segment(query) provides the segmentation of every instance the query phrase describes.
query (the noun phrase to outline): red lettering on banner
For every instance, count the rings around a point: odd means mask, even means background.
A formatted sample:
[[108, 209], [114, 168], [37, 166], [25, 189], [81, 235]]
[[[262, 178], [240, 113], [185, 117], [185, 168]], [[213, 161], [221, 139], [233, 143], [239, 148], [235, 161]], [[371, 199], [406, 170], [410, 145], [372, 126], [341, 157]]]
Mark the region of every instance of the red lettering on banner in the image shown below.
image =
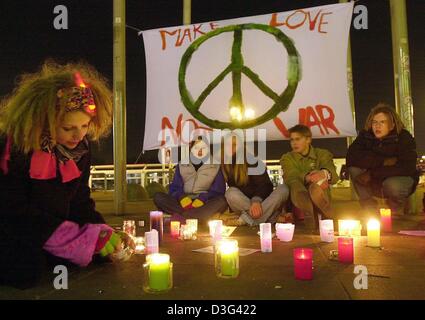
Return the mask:
[[[161, 145], [162, 146], [166, 143], [165, 138], [165, 130], [170, 130], [173, 134], [173, 144], [177, 144], [180, 139], [181, 139], [183, 126], [184, 127], [187, 123], [188, 124], [192, 123], [195, 130], [199, 129], [201, 130], [212, 131], [212, 129], [200, 125], [193, 119], [188, 119], [183, 121], [183, 114], [179, 114], [176, 124], [175, 129], [171, 123], [170, 119], [167, 117], [163, 117], [161, 123], [162, 136]], [[190, 141], [185, 141], [186, 144]]]
[[299, 123], [307, 126], [311, 128], [315, 126], [318, 126], [322, 135], [324, 135], [324, 132], [322, 128], [321, 123], [318, 116], [315, 112], [313, 108], [311, 106], [307, 106], [309, 107], [299, 109]]
[[[334, 124], [335, 116], [333, 109], [328, 106], [322, 105], [317, 105], [316, 107], [316, 111], [319, 115], [322, 124], [327, 134], [329, 134], [329, 132], [328, 128], [333, 130], [336, 134], [340, 134], [340, 132]], [[325, 109], [329, 114], [329, 115], [326, 119], [323, 112]]]
[[[308, 25], [310, 32], [315, 30], [320, 33], [328, 33], [322, 30], [322, 26], [329, 23], [326, 21], [324, 21], [324, 16], [332, 14], [332, 12], [322, 12], [322, 9], [318, 11], [312, 20], [312, 12], [300, 9], [295, 11], [286, 17], [282, 17], [279, 21], [279, 13], [273, 13], [270, 20], [269, 25], [275, 27], [287, 27], [292, 30], [300, 28], [307, 24], [308, 20]], [[318, 25], [317, 23], [318, 19], [319, 21]]]
[[319, 33], [328, 33], [324, 31], [322, 31], [322, 25], [327, 24], [329, 23], [324, 21], [323, 20], [324, 16], [327, 15], [332, 14], [332, 12], [327, 12], [329, 13], [324, 13], [320, 18], [319, 27], [318, 29]]
[[213, 22], [206, 25], [204, 24], [200, 24], [182, 28], [178, 28], [171, 31], [163, 30], [159, 30], [160, 36], [161, 36], [162, 50], [166, 50], [168, 47], [168, 41], [174, 42], [174, 47], [179, 47], [186, 43], [190, 43], [196, 39], [198, 35], [203, 35], [210, 31], [217, 29], [219, 25]]
[[277, 117], [273, 119], [273, 121], [277, 128], [282, 134], [285, 138], [289, 138], [289, 134], [288, 130], [280, 118]]
[[[305, 108], [299, 108], [298, 111], [299, 116], [298, 123], [303, 124], [311, 128], [318, 126], [318, 127], [322, 136], [331, 134], [330, 130], [334, 131], [338, 136], [340, 133], [334, 122], [335, 120], [335, 114], [332, 108], [328, 106], [324, 105], [317, 105], [314, 107], [308, 106]], [[287, 128], [283, 122], [279, 117], [275, 117], [273, 121], [276, 127], [285, 138], [289, 138], [289, 133]], [[325, 112], [329, 113], [325, 116]]]

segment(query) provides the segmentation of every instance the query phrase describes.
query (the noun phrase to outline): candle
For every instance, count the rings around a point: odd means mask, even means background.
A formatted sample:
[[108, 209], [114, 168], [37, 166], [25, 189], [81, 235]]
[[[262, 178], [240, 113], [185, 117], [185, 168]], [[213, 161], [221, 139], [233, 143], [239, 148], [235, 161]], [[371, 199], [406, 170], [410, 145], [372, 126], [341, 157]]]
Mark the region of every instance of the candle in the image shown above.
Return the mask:
[[333, 220], [329, 219], [325, 219], [327, 220], [321, 220], [319, 221], [320, 233], [321, 241], [326, 242], [333, 242], [334, 240], [334, 224]]
[[290, 223], [276, 223], [275, 228], [276, 226], [276, 234], [279, 240], [282, 241], [287, 242], [292, 241], [293, 238], [295, 225]]
[[212, 237], [214, 242], [222, 239], [222, 220], [211, 220], [213, 221], [209, 221], [209, 232], [211, 237]]
[[136, 237], [134, 238], [135, 246], [135, 253], [138, 254], [143, 254], [145, 249], [144, 242], [144, 237]]
[[183, 240], [191, 240], [193, 236], [192, 229], [193, 228], [190, 228], [186, 225], [181, 225], [180, 228], [180, 239]]
[[150, 214], [150, 230], [152, 230], [154, 229], [158, 231], [158, 235], [159, 243], [161, 243], [163, 236], [163, 212], [159, 211], [151, 211]]
[[215, 246], [215, 262], [216, 272], [217, 276], [225, 278], [234, 278], [238, 276], [239, 272], [239, 251], [238, 244], [237, 240], [224, 239], [217, 242]]
[[180, 233], [180, 222], [178, 221], [172, 221], [170, 222], [171, 236], [174, 238], [178, 238]]
[[196, 239], [198, 226], [198, 220], [196, 219], [186, 219], [186, 226], [191, 230], [192, 234], [192, 239]]
[[134, 220], [124, 220], [123, 223], [123, 232], [124, 232], [133, 237], [137, 236], [136, 235], [136, 231], [135, 222]]
[[306, 248], [298, 248], [293, 251], [294, 264], [294, 268], [295, 278], [298, 280], [311, 280], [313, 277], [313, 250]]
[[146, 291], [153, 292], [159, 292], [169, 290], [172, 286], [172, 263], [170, 262], [170, 258], [168, 254], [154, 253], [146, 256], [146, 263], [144, 266], [146, 274], [147, 273], [144, 287]]
[[338, 253], [339, 261], [342, 263], [352, 264], [353, 263], [354, 255], [353, 238], [351, 237], [342, 237], [338, 238]]
[[384, 232], [392, 232], [392, 222], [391, 213], [391, 209], [386, 209], [382, 208], [381, 210], [380, 208], [381, 220], [381, 224]]
[[271, 223], [261, 223], [260, 226], [260, 234], [261, 248], [261, 252], [265, 253], [272, 252], [272, 230]]
[[338, 220], [338, 226], [339, 236], [345, 236], [349, 237], [356, 236], [361, 236], [361, 231], [362, 227], [360, 221], [358, 220]]
[[373, 247], [380, 247], [380, 225], [379, 221], [375, 219], [371, 219], [370, 221], [369, 219], [367, 226], [367, 230], [368, 246]]
[[159, 243], [158, 234], [157, 230], [153, 229], [153, 230], [149, 232], [145, 232], [145, 243], [146, 249], [145, 247], [146, 254], [157, 253], [158, 253], [159, 249]]

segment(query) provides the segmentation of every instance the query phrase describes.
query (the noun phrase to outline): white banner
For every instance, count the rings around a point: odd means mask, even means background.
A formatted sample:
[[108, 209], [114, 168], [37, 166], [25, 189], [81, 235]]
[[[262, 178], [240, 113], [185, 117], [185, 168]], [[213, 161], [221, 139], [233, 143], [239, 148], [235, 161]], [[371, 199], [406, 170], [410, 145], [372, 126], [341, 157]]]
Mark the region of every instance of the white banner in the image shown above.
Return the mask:
[[287, 129], [299, 123], [307, 125], [312, 129], [315, 138], [327, 138], [355, 136], [356, 132], [352, 116], [348, 92], [347, 61], [347, 49], [353, 6], [352, 2], [297, 10], [287, 12], [144, 31], [143, 35], [147, 66], [147, 99], [144, 150], [156, 149], [164, 144], [164, 130], [174, 138], [166, 144], [178, 144], [184, 128], [218, 129], [253, 128], [266, 128], [268, 140], [288, 139]]

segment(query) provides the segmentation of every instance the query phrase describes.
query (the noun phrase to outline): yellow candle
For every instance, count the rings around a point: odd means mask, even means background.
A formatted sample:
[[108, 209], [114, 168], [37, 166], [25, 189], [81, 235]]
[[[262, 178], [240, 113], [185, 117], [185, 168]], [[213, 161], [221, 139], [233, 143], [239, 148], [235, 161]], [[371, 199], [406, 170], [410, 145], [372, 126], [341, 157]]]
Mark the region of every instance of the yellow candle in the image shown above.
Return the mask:
[[339, 236], [345, 236], [350, 237], [357, 236], [361, 236], [361, 228], [362, 230], [361, 224], [359, 220], [338, 220], [338, 226]]
[[379, 221], [375, 219], [372, 219], [368, 221], [367, 228], [368, 246], [373, 247], [380, 247], [380, 225]]

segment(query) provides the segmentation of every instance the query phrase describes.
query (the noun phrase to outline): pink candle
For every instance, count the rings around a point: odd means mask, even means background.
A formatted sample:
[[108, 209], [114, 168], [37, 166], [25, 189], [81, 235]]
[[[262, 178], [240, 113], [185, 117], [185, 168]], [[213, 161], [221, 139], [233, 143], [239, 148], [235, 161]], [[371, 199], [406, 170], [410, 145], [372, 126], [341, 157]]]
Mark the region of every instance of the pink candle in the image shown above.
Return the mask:
[[341, 263], [352, 264], [354, 259], [354, 255], [353, 238], [349, 237], [342, 237], [338, 238], [338, 252], [339, 260]]
[[303, 248], [298, 248], [293, 251], [294, 262], [294, 266], [295, 278], [298, 280], [313, 280], [313, 265], [312, 267], [313, 249]]
[[391, 209], [380, 209], [381, 218], [381, 222], [382, 230], [385, 232], [392, 232], [392, 224]]
[[271, 223], [261, 223], [260, 226], [260, 236], [261, 246], [261, 250], [263, 253], [272, 252], [272, 230]]
[[180, 222], [178, 221], [172, 221], [170, 222], [171, 236], [174, 238], [178, 238], [180, 233]]

